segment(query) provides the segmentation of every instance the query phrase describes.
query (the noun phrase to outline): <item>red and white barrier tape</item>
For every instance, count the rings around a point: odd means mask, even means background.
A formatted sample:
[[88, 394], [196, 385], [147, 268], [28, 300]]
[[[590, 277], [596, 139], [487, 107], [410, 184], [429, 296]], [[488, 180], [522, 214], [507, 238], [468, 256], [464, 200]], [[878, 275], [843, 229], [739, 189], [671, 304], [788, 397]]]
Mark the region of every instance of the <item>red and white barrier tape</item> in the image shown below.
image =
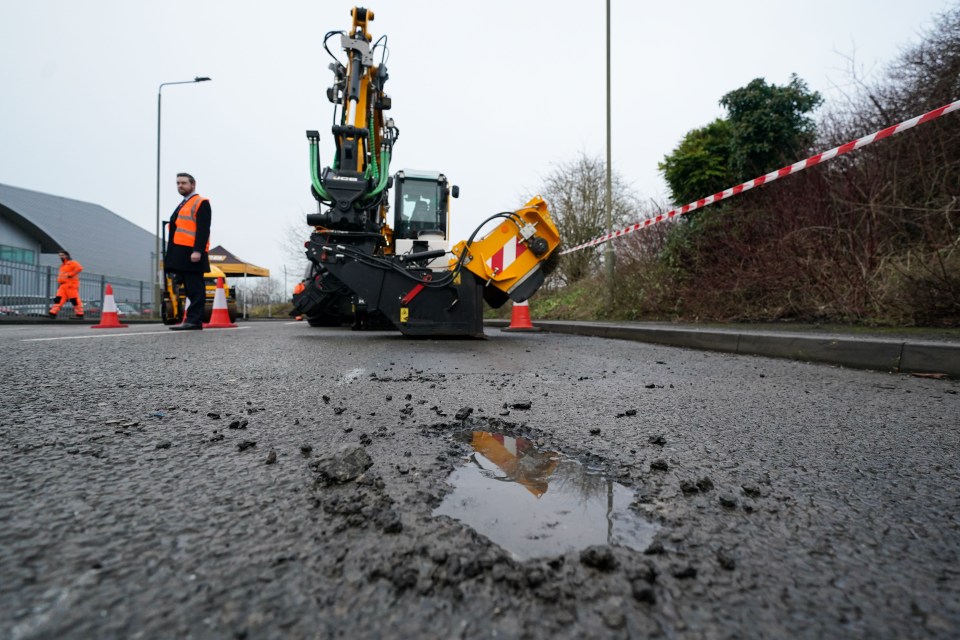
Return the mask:
[[639, 221], [621, 230], [600, 236], [587, 242], [562, 251], [561, 255], [598, 245], [613, 239], [677, 216], [699, 209], [708, 205], [731, 197], [753, 188], [803, 170], [896, 134], [935, 119], [960, 108], [960, 99], [937, 109], [819, 154], [702, 199], [697, 200], [681, 207], [659, 215]]

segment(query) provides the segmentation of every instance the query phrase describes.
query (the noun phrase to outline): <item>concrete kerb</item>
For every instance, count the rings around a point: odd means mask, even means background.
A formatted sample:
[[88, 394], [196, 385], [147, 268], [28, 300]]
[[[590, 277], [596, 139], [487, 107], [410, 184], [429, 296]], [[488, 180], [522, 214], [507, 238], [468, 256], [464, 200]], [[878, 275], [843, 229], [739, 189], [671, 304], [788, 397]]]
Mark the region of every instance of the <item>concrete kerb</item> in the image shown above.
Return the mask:
[[[960, 379], [960, 344], [873, 338], [845, 337], [708, 329], [660, 327], [610, 323], [537, 320], [535, 324], [543, 331], [639, 341], [674, 346], [739, 354], [791, 359], [802, 361], [832, 364], [853, 368], [910, 373], [941, 373]], [[507, 326], [506, 321], [494, 319], [485, 321], [490, 327]]]

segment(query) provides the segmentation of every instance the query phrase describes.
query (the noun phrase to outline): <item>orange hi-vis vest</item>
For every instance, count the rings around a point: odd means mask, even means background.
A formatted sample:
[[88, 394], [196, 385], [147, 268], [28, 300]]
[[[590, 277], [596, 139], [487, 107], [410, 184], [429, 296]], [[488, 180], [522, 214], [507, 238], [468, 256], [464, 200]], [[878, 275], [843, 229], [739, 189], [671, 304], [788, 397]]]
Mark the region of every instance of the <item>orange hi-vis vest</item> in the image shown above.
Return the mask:
[[[181, 246], [194, 247], [196, 238], [197, 225], [196, 214], [201, 204], [208, 200], [194, 193], [187, 201], [183, 202], [177, 212], [177, 216], [175, 220], [175, 231], [173, 237], [173, 243]], [[204, 251], [209, 251], [209, 240]]]

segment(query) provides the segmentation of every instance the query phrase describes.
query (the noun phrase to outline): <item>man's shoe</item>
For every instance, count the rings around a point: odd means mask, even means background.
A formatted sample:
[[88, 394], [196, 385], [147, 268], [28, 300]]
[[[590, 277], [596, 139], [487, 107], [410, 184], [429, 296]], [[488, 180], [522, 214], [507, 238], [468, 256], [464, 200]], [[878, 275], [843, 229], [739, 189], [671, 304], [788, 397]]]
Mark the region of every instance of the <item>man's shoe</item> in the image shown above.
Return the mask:
[[202, 324], [186, 323], [179, 324], [169, 327], [170, 330], [202, 330]]

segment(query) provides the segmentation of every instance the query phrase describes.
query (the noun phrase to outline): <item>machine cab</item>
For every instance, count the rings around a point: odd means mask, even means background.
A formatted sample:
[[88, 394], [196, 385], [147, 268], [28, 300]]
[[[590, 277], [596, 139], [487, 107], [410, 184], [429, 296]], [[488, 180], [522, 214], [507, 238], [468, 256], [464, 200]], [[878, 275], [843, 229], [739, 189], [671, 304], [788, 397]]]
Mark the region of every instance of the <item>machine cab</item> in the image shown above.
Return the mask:
[[[394, 180], [395, 202], [393, 228], [396, 251], [398, 255], [438, 249], [449, 250], [449, 197], [458, 197], [459, 191], [457, 186], [450, 187], [446, 177], [438, 172], [417, 171], [405, 169], [396, 173]], [[442, 260], [443, 266], [447, 262]]]

